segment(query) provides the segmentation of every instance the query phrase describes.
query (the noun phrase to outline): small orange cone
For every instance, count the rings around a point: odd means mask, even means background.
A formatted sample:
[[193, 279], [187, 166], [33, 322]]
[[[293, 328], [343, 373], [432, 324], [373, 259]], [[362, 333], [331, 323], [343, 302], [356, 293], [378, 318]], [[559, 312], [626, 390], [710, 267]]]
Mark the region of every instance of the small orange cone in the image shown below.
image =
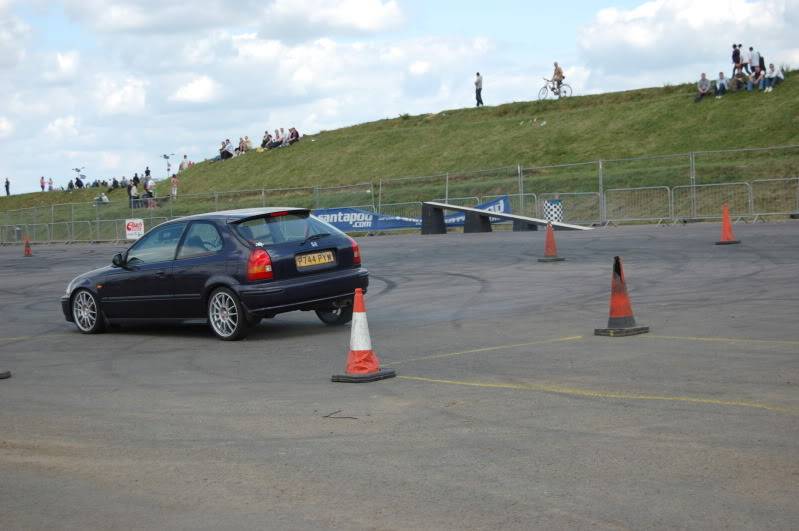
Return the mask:
[[357, 287], [354, 296], [350, 346], [345, 374], [332, 376], [332, 382], [361, 383], [375, 381], [395, 377], [397, 373], [391, 369], [381, 369], [377, 357], [372, 349], [362, 289]]
[[24, 257], [32, 257], [32, 250], [29, 239], [27, 238], [25, 239], [24, 248]]
[[610, 312], [607, 329], [595, 329], [595, 335], [608, 336], [612, 337], [636, 335], [649, 332], [649, 326], [637, 326], [633, 314], [627, 290], [620, 256], [615, 256], [614, 261], [611, 290], [610, 307]]
[[545, 245], [545, 253], [544, 257], [537, 260], [540, 262], [550, 262], [563, 261], [566, 259], [557, 256], [557, 249], [554, 235], [554, 231], [551, 222], [547, 224], [547, 227]]
[[722, 223], [721, 240], [716, 242], [716, 245], [740, 244], [740, 240], [736, 240], [732, 228], [730, 217], [728, 204], [724, 202], [722, 209]]

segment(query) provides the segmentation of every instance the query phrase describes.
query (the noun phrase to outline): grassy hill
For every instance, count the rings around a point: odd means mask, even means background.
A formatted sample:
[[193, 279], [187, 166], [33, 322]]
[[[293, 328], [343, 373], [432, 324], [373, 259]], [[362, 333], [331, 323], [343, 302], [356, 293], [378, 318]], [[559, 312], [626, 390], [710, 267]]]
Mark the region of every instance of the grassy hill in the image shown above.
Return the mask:
[[[181, 195], [229, 190], [347, 185], [391, 177], [430, 175], [445, 172], [456, 174], [487, 168], [530, 166], [736, 148], [799, 144], [799, 77], [792, 75], [772, 93], [732, 93], [720, 101], [712, 98], [693, 103], [694, 85], [690, 84], [570, 98], [562, 101], [522, 102], [489, 107], [448, 110], [433, 114], [386, 119], [308, 136], [295, 146], [261, 153], [253, 152], [224, 162], [200, 162], [181, 176]], [[721, 156], [701, 172], [706, 182], [742, 179], [755, 167], [758, 175], [781, 176], [798, 174], [799, 153], [793, 152], [786, 155], [766, 156], [747, 166], [729, 161], [729, 157]], [[628, 164], [624, 171], [608, 172], [614, 186], [634, 186], [687, 184], [685, 160], [676, 163]], [[596, 189], [596, 169], [529, 172], [525, 177], [525, 191], [571, 191]], [[56, 203], [90, 201], [99, 191], [91, 190], [72, 193], [36, 193], [0, 198], [0, 211]], [[484, 186], [480, 193], [504, 192], [502, 184]], [[124, 202], [124, 191], [116, 191], [110, 199]], [[160, 183], [158, 195], [168, 195], [168, 183]], [[410, 199], [411, 192], [398, 194], [392, 200]]]

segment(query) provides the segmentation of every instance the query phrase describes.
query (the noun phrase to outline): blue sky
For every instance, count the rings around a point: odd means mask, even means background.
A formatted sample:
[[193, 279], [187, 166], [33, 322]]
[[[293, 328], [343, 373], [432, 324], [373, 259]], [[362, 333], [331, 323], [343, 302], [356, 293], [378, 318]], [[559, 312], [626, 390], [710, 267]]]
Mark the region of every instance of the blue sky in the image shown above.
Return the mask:
[[187, 154], [193, 161], [213, 156], [220, 140], [247, 135], [257, 143], [266, 128], [296, 126], [303, 134], [408, 113], [432, 112], [473, 105], [472, 79], [476, 69], [485, 74], [484, 99], [488, 105], [532, 99], [558, 59], [577, 95], [696, 80], [700, 72], [729, 71], [729, 46], [733, 40], [756, 45], [767, 58], [779, 64], [799, 64], [799, 48], [793, 35], [799, 23], [799, 0], [691, 0], [531, 2], [498, 0], [492, 2], [389, 0], [201, 0], [192, 2], [157, 0], [0, 0], [0, 119], [0, 178], [10, 177], [13, 192], [34, 191], [42, 174], [65, 186], [74, 166], [84, 166], [90, 179], [129, 175], [149, 165], [163, 174], [161, 153]]

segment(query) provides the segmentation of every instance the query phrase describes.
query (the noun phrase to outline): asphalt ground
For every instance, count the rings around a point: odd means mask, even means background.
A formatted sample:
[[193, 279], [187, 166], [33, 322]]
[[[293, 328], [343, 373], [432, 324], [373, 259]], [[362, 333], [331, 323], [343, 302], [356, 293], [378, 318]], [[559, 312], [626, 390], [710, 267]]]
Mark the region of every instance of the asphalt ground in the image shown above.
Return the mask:
[[[116, 246], [33, 246], [34, 258], [23, 258], [21, 247], [0, 248], [0, 370], [11, 369], [13, 377], [0, 381], [0, 529], [323, 529], [600, 529], [685, 528], [796, 529], [799, 516], [799, 223], [735, 225], [741, 245], [717, 246], [719, 225], [653, 226], [556, 233], [562, 263], [541, 264], [544, 232], [361, 238], [364, 263], [372, 273], [366, 302], [372, 342], [384, 366], [398, 369], [399, 378], [368, 384], [330, 383], [330, 376], [344, 370], [350, 329], [324, 327], [312, 313], [289, 313], [264, 322], [244, 341], [230, 344], [214, 339], [204, 325], [126, 327], [103, 335], [84, 336], [63, 320], [58, 299], [72, 276], [109, 262]], [[592, 329], [606, 325], [613, 255], [622, 255], [635, 318], [652, 329], [650, 334], [624, 338], [595, 337]]]

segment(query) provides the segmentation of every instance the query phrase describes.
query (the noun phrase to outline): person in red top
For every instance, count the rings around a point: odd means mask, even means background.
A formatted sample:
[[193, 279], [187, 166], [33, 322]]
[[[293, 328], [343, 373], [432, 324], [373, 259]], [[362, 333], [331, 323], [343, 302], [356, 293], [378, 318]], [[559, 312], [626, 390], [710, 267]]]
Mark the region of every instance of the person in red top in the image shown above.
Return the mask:
[[173, 200], [176, 199], [177, 195], [179, 180], [177, 176], [177, 174], [173, 174], [171, 178], [171, 197]]

